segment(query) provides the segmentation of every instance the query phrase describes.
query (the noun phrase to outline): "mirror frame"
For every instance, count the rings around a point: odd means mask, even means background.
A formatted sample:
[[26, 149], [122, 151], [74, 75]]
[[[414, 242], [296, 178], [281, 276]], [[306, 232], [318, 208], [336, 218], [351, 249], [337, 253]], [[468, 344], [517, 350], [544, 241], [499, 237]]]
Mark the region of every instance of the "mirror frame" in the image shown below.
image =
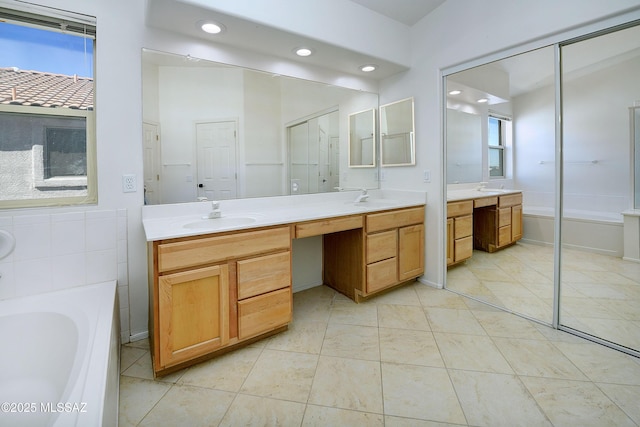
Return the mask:
[[[379, 107], [380, 111], [379, 118], [380, 122], [379, 126], [380, 132], [380, 159], [382, 167], [401, 166], [414, 166], [416, 162], [415, 147], [415, 132], [414, 109], [414, 97], [410, 97], [404, 99], [382, 105]], [[398, 133], [391, 135], [392, 136], [400, 135], [408, 133], [409, 140], [408, 143], [409, 160], [406, 162], [397, 162], [389, 163], [385, 162], [385, 138], [389, 138], [383, 132], [383, 117], [386, 117], [386, 110], [391, 107], [402, 103], [406, 103], [410, 102], [411, 111], [410, 112], [410, 117], [405, 119], [410, 123], [410, 130], [398, 134]]]
[[[348, 151], [348, 168], [375, 168], [377, 163], [376, 152], [376, 111], [375, 107], [370, 109], [350, 114], [348, 116], [348, 145], [347, 143]], [[370, 115], [371, 123], [371, 145], [372, 159], [370, 164], [356, 163], [353, 162], [352, 154], [354, 151], [355, 143], [352, 139], [355, 135], [352, 134], [352, 130], [356, 130], [358, 118], [364, 118], [366, 121], [367, 115]], [[365, 144], [360, 144], [360, 153], [364, 145]]]

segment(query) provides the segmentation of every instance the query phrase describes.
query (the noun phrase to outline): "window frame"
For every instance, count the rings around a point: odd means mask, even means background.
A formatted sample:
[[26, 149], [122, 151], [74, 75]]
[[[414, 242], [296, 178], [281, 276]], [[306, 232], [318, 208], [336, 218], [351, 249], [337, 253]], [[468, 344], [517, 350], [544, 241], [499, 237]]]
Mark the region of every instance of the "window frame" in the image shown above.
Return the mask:
[[[510, 144], [510, 136], [507, 128], [512, 128], [509, 126], [505, 126], [505, 122], [511, 123], [512, 119], [506, 116], [490, 112], [487, 119], [487, 125], [489, 130], [491, 120], [497, 120], [498, 124], [498, 145], [492, 144], [493, 141], [489, 138], [489, 132], [487, 132], [487, 163], [488, 179], [507, 179], [507, 165], [505, 152], [506, 152], [505, 148]], [[502, 171], [502, 175], [492, 175], [491, 173], [490, 162], [492, 150], [498, 152]]]
[[[87, 173], [86, 177], [82, 176], [44, 178], [44, 136], [42, 145], [32, 145], [31, 154], [33, 163], [32, 168], [33, 186], [37, 188], [50, 189], [64, 187], [70, 188], [86, 186], [86, 194], [75, 196], [57, 196], [49, 197], [0, 200], [0, 209], [11, 208], [25, 208], [98, 204], [97, 173], [96, 112], [96, 95], [97, 91], [96, 80], [94, 70], [93, 82], [94, 104], [92, 108], [86, 109], [66, 108], [50, 108], [38, 106], [32, 106], [5, 104], [0, 104], [0, 112], [53, 117], [80, 117], [85, 118], [86, 146], [86, 163]], [[63, 27], [65, 32], [86, 38], [93, 44], [92, 68], [96, 71], [96, 21], [94, 17], [50, 8], [30, 5], [26, 7], [17, 2], [10, 5], [16, 9], [4, 7], [4, 2], [0, 7], [0, 19], [10, 24], [30, 27], [53, 32], [61, 32]], [[37, 70], [45, 73], [51, 70]]]

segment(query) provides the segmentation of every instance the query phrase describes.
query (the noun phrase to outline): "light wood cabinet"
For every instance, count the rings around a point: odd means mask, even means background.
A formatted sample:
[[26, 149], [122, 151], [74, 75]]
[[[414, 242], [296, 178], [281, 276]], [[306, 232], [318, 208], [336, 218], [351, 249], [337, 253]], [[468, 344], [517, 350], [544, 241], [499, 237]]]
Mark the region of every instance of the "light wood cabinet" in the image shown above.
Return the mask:
[[360, 300], [420, 276], [424, 271], [424, 206], [414, 208], [398, 209], [364, 215], [364, 229], [361, 228], [323, 235], [323, 282], [356, 301]]
[[150, 341], [152, 348], [154, 374], [163, 375], [260, 337], [268, 335], [287, 326], [292, 316], [291, 263], [291, 235], [289, 226], [234, 232], [150, 242]]
[[522, 192], [496, 196], [494, 195], [464, 200], [448, 202], [447, 207], [447, 266], [455, 265], [472, 257], [473, 249], [477, 249], [492, 252], [514, 243], [522, 237]]
[[475, 209], [474, 214], [474, 228], [473, 233], [474, 247], [490, 252], [494, 252], [497, 250], [510, 245], [514, 243], [522, 237], [522, 193], [517, 193], [499, 196], [496, 205]]
[[473, 216], [474, 210], [474, 202], [470, 200], [451, 202], [447, 203], [447, 266], [457, 264], [471, 258], [473, 251], [473, 226], [474, 220]]
[[149, 242], [149, 287], [150, 297], [149, 324], [153, 371], [155, 376], [161, 376], [285, 329], [292, 319], [292, 261], [291, 250], [292, 238], [323, 235], [323, 282], [356, 301], [416, 278], [424, 273], [424, 205], [416, 207], [335, 217], [271, 227], [217, 233]]

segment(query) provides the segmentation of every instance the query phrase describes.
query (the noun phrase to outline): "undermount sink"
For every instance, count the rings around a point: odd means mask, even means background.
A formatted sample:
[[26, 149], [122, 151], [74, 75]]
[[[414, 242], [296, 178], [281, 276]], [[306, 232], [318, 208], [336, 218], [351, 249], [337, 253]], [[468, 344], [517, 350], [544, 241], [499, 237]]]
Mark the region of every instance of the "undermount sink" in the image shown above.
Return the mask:
[[184, 224], [183, 227], [189, 229], [221, 229], [252, 224], [252, 223], [256, 222], [256, 218], [250, 217], [223, 217], [225, 216], [219, 218], [205, 219], [198, 220]]

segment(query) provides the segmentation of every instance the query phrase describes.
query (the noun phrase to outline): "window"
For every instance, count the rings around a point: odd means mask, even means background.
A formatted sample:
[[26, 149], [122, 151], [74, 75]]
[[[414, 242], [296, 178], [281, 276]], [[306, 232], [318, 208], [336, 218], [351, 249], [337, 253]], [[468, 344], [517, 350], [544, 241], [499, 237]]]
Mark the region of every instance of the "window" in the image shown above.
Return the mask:
[[505, 147], [509, 145], [511, 133], [511, 121], [509, 118], [490, 115], [488, 126], [488, 156], [489, 178], [506, 178], [505, 168]]
[[[0, 122], [0, 208], [4, 208], [97, 203], [97, 187], [95, 150], [94, 67], [95, 22], [92, 18], [44, 8], [36, 8], [42, 15], [32, 13], [35, 7], [27, 11], [0, 8]], [[22, 7], [16, 1], [16, 9]]]
[[44, 144], [44, 166], [45, 178], [69, 176], [86, 176], [87, 172], [86, 165], [86, 128], [62, 128], [52, 127], [46, 129]]

